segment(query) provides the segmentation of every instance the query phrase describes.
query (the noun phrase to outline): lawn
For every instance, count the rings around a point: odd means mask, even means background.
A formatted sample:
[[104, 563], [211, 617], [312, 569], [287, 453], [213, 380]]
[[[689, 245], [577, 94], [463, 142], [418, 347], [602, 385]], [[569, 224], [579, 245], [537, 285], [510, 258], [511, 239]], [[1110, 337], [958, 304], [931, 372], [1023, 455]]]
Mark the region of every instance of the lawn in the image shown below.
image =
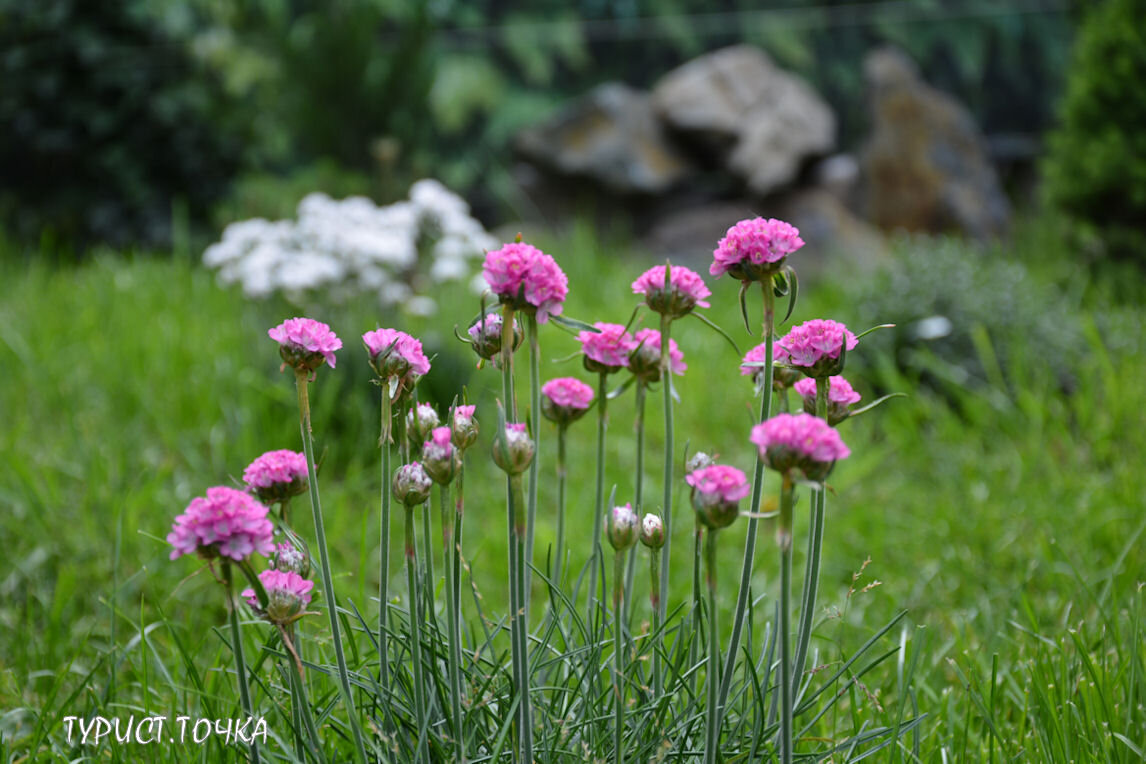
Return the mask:
[[[1013, 325], [956, 327], [974, 339], [977, 374], [959, 378], [924, 346], [914, 366], [897, 365], [876, 333], [849, 357], [849, 379], [867, 400], [893, 390], [908, 394], [840, 427], [854, 455], [832, 472], [820, 597], [821, 619], [811, 646], [828, 670], [840, 664], [903, 609], [908, 613], [880, 642], [890, 658], [862, 678], [814, 732], [828, 737], [923, 714], [922, 722], [894, 748], [907, 761], [1140, 761], [1146, 748], [1146, 640], [1143, 636], [1146, 429], [1139, 292], [1120, 274], [1098, 269], [1080, 274], [1063, 248], [1030, 224], [1011, 243], [983, 252], [959, 243], [968, 257], [1022, 263], [1031, 284], [1059, 295], [1070, 309], [1052, 319], [1083, 338], [1077, 356], [1052, 358]], [[174, 516], [210, 485], [234, 483], [252, 458], [271, 448], [300, 448], [295, 393], [265, 330], [300, 310], [282, 302], [250, 303], [186, 259], [104, 252], [79, 265], [30, 264], [9, 252], [0, 266], [7, 287], [0, 299], [0, 505], [0, 752], [8, 760], [133, 758], [131, 747], [81, 748], [63, 734], [65, 715], [155, 713], [225, 717], [239, 714], [224, 632], [226, 612], [212, 577], [188, 558], [170, 562], [165, 537]], [[486, 431], [467, 458], [465, 551], [474, 586], [462, 613], [475, 632], [480, 626], [477, 602], [488, 616], [506, 609], [504, 485], [487, 457], [501, 377], [451, 336], [479, 310], [476, 297], [450, 286], [432, 320], [378, 315], [368, 303], [305, 307], [305, 314], [328, 322], [345, 342], [336, 370], [323, 369], [314, 385], [314, 423], [335, 586], [362, 613], [377, 613], [379, 514], [378, 399], [358, 336], [399, 321], [438, 355], [421, 393], [444, 407], [464, 389]], [[673, 327], [690, 369], [677, 383], [676, 451], [704, 449], [749, 472], [753, 457], [747, 438], [756, 404], [733, 347], [698, 320], [685, 319]], [[570, 279], [568, 316], [625, 323], [635, 304], [628, 285], [648, 264], [580, 226], [538, 243], [558, 259]], [[572, 571], [587, 560], [593, 501], [594, 429], [591, 417], [571, 428], [569, 505]], [[840, 271], [802, 289], [793, 321], [830, 316], [860, 329], [888, 320], [854, 299], [856, 275]], [[610, 403], [608, 482], [625, 501], [633, 492], [632, 392]], [[678, 480], [670, 609], [689, 599], [692, 585], [688, 487]], [[721, 618], [726, 625], [737, 593], [744, 521], [721, 533]], [[773, 606], [777, 572], [769, 520], [757, 550], [755, 627], [760, 631]], [[712, 280], [711, 316], [745, 351], [760, 339], [747, 336], [736, 305], [736, 283]], [[647, 412], [646, 504], [660, 495], [663, 434], [659, 395], [652, 395]], [[571, 335], [549, 326], [542, 328], [543, 376], [588, 376], [576, 360], [553, 363], [578, 349]], [[542, 482], [536, 530], [540, 559], [553, 537], [553, 485]], [[223, 749], [190, 746], [156, 749], [173, 760], [218, 760]], [[394, 520], [390, 593], [401, 596], [401, 523]], [[350, 660], [363, 666], [370, 656], [370, 638], [357, 629]], [[646, 581], [637, 576], [635, 626], [648, 618]], [[542, 469], [553, 469], [553, 428], [543, 424]], [[795, 569], [802, 570], [805, 517], [797, 512]], [[328, 754], [336, 759], [345, 742], [331, 734]], [[325, 616], [309, 619], [312, 633], [324, 634]], [[545, 588], [535, 581], [535, 603], [545, 603]], [[920, 256], [919, 242], [896, 250]]]

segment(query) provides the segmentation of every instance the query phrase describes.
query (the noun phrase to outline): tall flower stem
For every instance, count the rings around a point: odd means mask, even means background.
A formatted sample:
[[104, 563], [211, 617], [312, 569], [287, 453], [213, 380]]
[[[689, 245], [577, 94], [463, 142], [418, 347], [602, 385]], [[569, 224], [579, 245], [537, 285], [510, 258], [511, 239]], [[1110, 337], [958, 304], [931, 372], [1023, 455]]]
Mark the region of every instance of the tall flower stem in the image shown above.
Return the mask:
[[[644, 382], [638, 378], [636, 385], [636, 464], [634, 478], [634, 510], [638, 518], [643, 517], [643, 487], [645, 436], [645, 406], [647, 389]], [[631, 623], [631, 607], [637, 555], [639, 545], [635, 545], [629, 550], [625, 581], [624, 604], [624, 620], [626, 624]]]
[[[695, 524], [693, 566], [693, 605], [690, 617], [691, 640], [689, 650], [690, 666], [696, 666], [699, 660], [701, 635], [701, 592], [700, 585], [702, 548], [704, 533], [704, 528], [698, 520]], [[694, 671], [691, 676], [690, 683], [694, 696], [696, 692], [697, 672]]]
[[[669, 579], [671, 558], [671, 547], [673, 522], [672, 518], [673, 454], [673, 436], [672, 391], [670, 357], [670, 336], [671, 318], [667, 313], [661, 315], [660, 329], [661, 339], [661, 372], [663, 392], [664, 426], [664, 454], [663, 505], [662, 509], [665, 538], [661, 562], [661, 580], [666, 583]], [[660, 602], [660, 621], [665, 622], [667, 601], [663, 596]]]
[[300, 425], [308, 472], [309, 493], [320, 560], [323, 586], [331, 628], [331, 636], [335, 651], [339, 678], [339, 687], [343, 702], [347, 709], [358, 761], [366, 762], [366, 755], [362, 734], [352, 694], [341, 636], [334, 590], [317, 483], [308, 392], [308, 372], [304, 369], [296, 369], [296, 383], [300, 413]]
[[[723, 673], [718, 701], [717, 714], [722, 716], [731, 687], [744, 620], [751, 591], [751, 582], [758, 528], [758, 518], [749, 516], [748, 521], [738, 596]], [[759, 423], [771, 417], [772, 389], [773, 385], [774, 311], [775, 298], [770, 277], [761, 282], [763, 303], [763, 322], [762, 331], [765, 343], [765, 358], [767, 362], [762, 369], [763, 377]], [[762, 496], [765, 471], [763, 461], [758, 454], [755, 464], [750, 512], [758, 513]]]
[[624, 550], [617, 550], [614, 555], [613, 590], [614, 636], [614, 691], [615, 699], [614, 764], [621, 764], [624, 760], [624, 740], [623, 736], [624, 724], [625, 698], [626, 650], [624, 636], [624, 595], [625, 555]]
[[[417, 726], [416, 737], [420, 738], [423, 730], [427, 729], [426, 718], [427, 713], [424, 692], [423, 667], [421, 652], [421, 617], [419, 613], [419, 582], [415, 533], [414, 509], [412, 505], [405, 505], [405, 550], [409, 607], [409, 620], [411, 632], [411, 656], [413, 672], [415, 718]], [[428, 743], [424, 743], [418, 748], [417, 760], [428, 763], [429, 759]]]
[[790, 596], [792, 557], [793, 483], [790, 474], [784, 473], [782, 480], [780, 503], [780, 514], [777, 537], [780, 555], [780, 620], [778, 632], [781, 650], [780, 661], [780, 746], [781, 764], [791, 764], [793, 757], [793, 692], [791, 650]]
[[388, 380], [384, 378], [381, 382], [381, 420], [379, 444], [381, 451], [381, 494], [380, 549], [379, 614], [379, 637], [378, 642], [379, 666], [379, 683], [382, 688], [390, 687], [388, 656], [388, 634], [389, 630], [388, 607], [388, 592], [391, 506], [391, 460], [390, 449], [392, 421], [390, 390]]
[[565, 518], [567, 474], [567, 447], [566, 440], [567, 428], [566, 424], [559, 424], [557, 435], [557, 522], [555, 557], [553, 576], [554, 585], [559, 588], [562, 586], [562, 578], [565, 553]]
[[456, 744], [456, 762], [465, 762], [464, 733], [461, 700], [461, 682], [460, 675], [461, 653], [461, 640], [457, 593], [454, 589], [454, 566], [457, 561], [457, 545], [452, 532], [454, 517], [451, 518], [450, 489], [448, 484], [441, 484], [439, 488], [439, 507], [442, 525], [445, 586], [447, 602], [449, 637], [448, 667], [450, 686], [451, 706]]
[[[825, 490], [821, 487], [813, 490], [808, 546], [801, 611], [794, 666], [793, 696], [798, 692], [806, 661], [814, 619], [820, 569], [825, 518]], [[830, 380], [826, 378], [817, 378], [816, 383], [816, 415], [826, 421]]]
[[654, 699], [659, 700], [664, 693], [661, 663], [661, 641], [662, 643], [660, 608], [661, 593], [660, 566], [660, 549], [652, 548], [650, 552], [650, 604], [652, 612], [654, 640], [653, 655]]
[[526, 554], [527, 514], [523, 492], [522, 477], [514, 474], [511, 478], [511, 486], [516, 554], [515, 584], [517, 589], [518, 609], [513, 615], [512, 620], [516, 633], [514, 662], [517, 666], [517, 673], [520, 678], [521, 710], [521, 762], [532, 762], [532, 713], [530, 696], [530, 676], [528, 646], [528, 625], [525, 614], [526, 584], [525, 560]]
[[605, 511], [604, 487], [605, 483], [605, 446], [607, 426], [607, 407], [608, 401], [607, 376], [606, 372], [600, 372], [597, 395], [598, 420], [594, 524], [593, 531], [588, 594], [587, 601], [588, 605], [587, 624], [592, 624], [600, 597], [597, 588], [597, 574], [602, 552], [601, 542], [602, 524]]
[[541, 406], [540, 355], [537, 319], [535, 315], [527, 315], [526, 319], [529, 348], [530, 390], [530, 430], [536, 453], [539, 457], [533, 459], [529, 472], [529, 481], [525, 570], [527, 580], [525, 604], [527, 622], [530, 603], [535, 525], [539, 483], [541, 415]]
[[[231, 631], [232, 649], [235, 658], [237, 680], [242, 708], [248, 718], [253, 717], [253, 710], [248, 683], [242, 645], [242, 641], [236, 604], [234, 599], [232, 570], [230, 562], [224, 561], [222, 565], [223, 580], [229, 613], [229, 618]], [[256, 743], [252, 740], [249, 750], [252, 764], [258, 764], [260, 759]]]
[[705, 546], [706, 566], [706, 577], [708, 593], [709, 653], [707, 674], [708, 682], [708, 706], [705, 757], [706, 764], [715, 764], [717, 760], [721, 725], [718, 701], [720, 680], [720, 656], [716, 593], [717, 572], [716, 567], [716, 547], [717, 531], [709, 529]]

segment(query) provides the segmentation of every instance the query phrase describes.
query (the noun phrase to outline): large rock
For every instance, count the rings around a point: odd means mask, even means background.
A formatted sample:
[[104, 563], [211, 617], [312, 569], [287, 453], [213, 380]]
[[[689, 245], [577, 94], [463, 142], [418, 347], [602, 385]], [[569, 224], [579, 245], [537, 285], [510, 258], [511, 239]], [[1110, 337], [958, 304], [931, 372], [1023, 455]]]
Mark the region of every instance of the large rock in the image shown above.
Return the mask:
[[590, 179], [622, 194], [658, 194], [667, 191], [688, 175], [692, 168], [688, 161], [669, 141], [662, 126], [655, 117], [648, 94], [619, 83], [607, 83], [597, 87], [581, 98], [567, 105], [547, 121], [524, 130], [517, 135], [516, 148], [529, 162], [563, 175]]
[[761, 49], [741, 44], [701, 56], [673, 70], [658, 82], [651, 94], [656, 111], [670, 128], [716, 152], [725, 166], [743, 180], [751, 192], [762, 196], [795, 180], [805, 159], [829, 152], [835, 144], [836, 120], [830, 108], [805, 81], [776, 67]]
[[872, 133], [860, 156], [863, 185], [861, 207], [870, 220], [883, 228], [933, 232], [959, 230], [978, 238], [987, 238], [1005, 232], [1011, 210], [988, 158], [985, 141], [968, 111], [957, 100], [923, 83], [915, 64], [899, 51], [887, 47], [870, 53], [863, 64], [869, 91]]

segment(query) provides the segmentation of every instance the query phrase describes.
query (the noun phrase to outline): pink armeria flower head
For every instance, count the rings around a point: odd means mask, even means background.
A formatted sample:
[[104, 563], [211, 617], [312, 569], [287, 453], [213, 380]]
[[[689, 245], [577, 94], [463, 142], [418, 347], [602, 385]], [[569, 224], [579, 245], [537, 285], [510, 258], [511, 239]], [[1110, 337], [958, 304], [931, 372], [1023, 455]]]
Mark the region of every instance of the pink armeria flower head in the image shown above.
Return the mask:
[[547, 381], [541, 388], [541, 409], [544, 416], [551, 421], [561, 426], [565, 426], [579, 419], [586, 413], [594, 398], [594, 391], [589, 385], [573, 377], [563, 377]]
[[288, 319], [278, 326], [268, 330], [268, 336], [280, 344], [280, 355], [283, 361], [283, 367], [289, 366], [298, 371], [314, 372], [325, 361], [331, 368], [335, 367], [336, 361], [334, 353], [342, 347], [342, 343], [327, 324], [312, 319], [295, 317]]
[[635, 544], [639, 535], [640, 521], [630, 503], [624, 505], [614, 507], [609, 514], [606, 532], [609, 541], [614, 550], [621, 551], [629, 548]]
[[271, 569], [261, 571], [258, 577], [267, 595], [266, 608], [260, 607], [254, 588], [248, 588], [243, 591], [242, 595], [255, 612], [268, 621], [277, 625], [288, 625], [304, 615], [305, 606], [310, 603], [314, 583], [292, 571], [287, 572]]
[[421, 342], [408, 334], [395, 329], [381, 328], [363, 334], [362, 339], [369, 355], [371, 366], [380, 377], [385, 380], [393, 377], [404, 378], [411, 374], [420, 377], [429, 373], [431, 365], [424, 353]]
[[415, 506], [423, 503], [429, 498], [433, 484], [431, 479], [420, 462], [415, 461], [400, 467], [394, 472], [391, 485], [393, 496], [401, 503], [409, 507]]
[[662, 520], [659, 516], [650, 513], [645, 515], [641, 520], [640, 535], [640, 540], [642, 544], [651, 549], [659, 549], [664, 545], [665, 537], [664, 525]]
[[[629, 357], [629, 367], [631, 372], [645, 382], [654, 383], [660, 380], [662, 374], [661, 367], [661, 358], [662, 348], [660, 331], [655, 329], [641, 329], [634, 336], [634, 348]], [[687, 367], [677, 343], [670, 336], [669, 343], [669, 365], [672, 373], [683, 375]]]
[[167, 540], [174, 548], [169, 557], [173, 560], [184, 554], [198, 553], [205, 558], [222, 557], [237, 561], [243, 561], [254, 552], [266, 556], [273, 551], [273, 525], [267, 518], [268, 508], [246, 493], [224, 485], [207, 489], [206, 496], [193, 499], [183, 513], [177, 516]]
[[697, 307], [707, 308], [711, 305], [704, 299], [712, 294], [700, 276], [690, 269], [682, 266], [661, 266], [650, 268], [632, 283], [633, 293], [645, 295], [645, 303], [655, 312], [675, 318], [682, 317]]
[[732, 524], [739, 515], [739, 501], [749, 493], [750, 488], [744, 473], [740, 470], [730, 466], [713, 464], [694, 471], [686, 476], [686, 482], [692, 487], [691, 498], [693, 506], [701, 523], [711, 530], [718, 530]]
[[[763, 363], [767, 353], [767, 343], [761, 343], [747, 352], [742, 360], [739, 373], [744, 376], [752, 376], [754, 381], [758, 388], [765, 383], [765, 372]], [[804, 376], [799, 371], [783, 366], [778, 362], [782, 352], [775, 342], [773, 348], [773, 391], [782, 392]]]
[[513, 305], [514, 309], [535, 314], [539, 323], [545, 323], [550, 315], [560, 315], [568, 289], [567, 277], [557, 265], [553, 258], [533, 246], [520, 242], [504, 244], [500, 249], [488, 252], [484, 261], [483, 276], [501, 302]]
[[581, 343], [585, 368], [591, 372], [612, 373], [628, 366], [630, 352], [636, 348], [636, 342], [622, 325], [598, 322], [593, 325], [597, 331], [583, 330], [577, 336], [577, 340]]
[[310, 567], [310, 560], [305, 550], [297, 548], [291, 543], [280, 543], [275, 546], [271, 561], [271, 567], [276, 570], [284, 572], [294, 572], [304, 578], [309, 577]]
[[307, 491], [308, 471], [305, 454], [289, 450], [277, 450], [267, 452], [258, 457], [244, 470], [243, 481], [260, 502], [268, 505], [285, 501]]
[[[471, 347], [481, 359], [491, 361], [495, 368], [500, 368], [500, 357], [502, 345], [502, 336], [504, 320], [501, 314], [495, 311], [485, 314], [471, 325], [467, 331], [471, 339]], [[512, 351], [516, 351], [523, 341], [524, 335], [520, 324], [515, 316], [513, 324], [513, 346]]]
[[506, 423], [503, 429], [495, 436], [492, 448], [492, 454], [495, 464], [501, 469], [511, 475], [521, 474], [528, 468], [532, 461], [534, 455], [535, 445], [527, 432], [525, 423]]
[[741, 221], [729, 228], [714, 252], [714, 260], [709, 270], [711, 276], [718, 276], [727, 273], [745, 282], [769, 279], [781, 269], [787, 256], [804, 245], [797, 229], [786, 222], [774, 219], [755, 218]]
[[819, 481], [824, 480], [836, 461], [848, 457], [851, 453], [835, 429], [822, 419], [805, 413], [795, 415], [784, 414], [777, 415], [754, 427], [751, 434], [751, 441], [758, 447], [761, 458], [765, 465], [783, 474], [788, 474], [793, 470], [801, 470], [808, 480]]
[[[849, 407], [861, 400], [860, 394], [856, 393], [850, 384], [844, 377], [837, 375], [829, 378], [829, 384], [827, 414], [827, 420], [830, 425], [835, 426], [850, 416]], [[816, 399], [817, 393], [816, 380], [806, 377], [796, 382], [793, 389], [802, 397], [804, 410], [810, 414], [816, 414]]]
[[453, 411], [452, 430], [453, 443], [459, 450], [463, 451], [473, 445], [479, 435], [479, 426], [474, 416], [476, 405], [461, 405], [455, 407]]
[[461, 456], [452, 441], [453, 437], [451, 427], [443, 426], [432, 429], [431, 438], [423, 444], [423, 467], [432, 480], [441, 485], [449, 484], [461, 468]]
[[840, 374], [843, 369], [846, 352], [855, 348], [858, 342], [856, 337], [844, 324], [828, 319], [814, 319], [794, 327], [776, 343], [776, 361], [796, 368], [809, 377], [824, 378]]

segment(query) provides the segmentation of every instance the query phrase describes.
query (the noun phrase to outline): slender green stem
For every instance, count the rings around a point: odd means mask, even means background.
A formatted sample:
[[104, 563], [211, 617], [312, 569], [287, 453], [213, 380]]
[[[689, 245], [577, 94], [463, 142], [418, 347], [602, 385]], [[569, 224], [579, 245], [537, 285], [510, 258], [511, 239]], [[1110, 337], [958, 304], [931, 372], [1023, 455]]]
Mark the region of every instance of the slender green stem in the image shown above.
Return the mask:
[[557, 439], [557, 504], [555, 561], [553, 572], [553, 583], [559, 589], [562, 585], [562, 578], [565, 553], [565, 518], [566, 500], [567, 462], [566, 425], [562, 424], [558, 426]]
[[793, 757], [793, 693], [790, 633], [790, 600], [792, 552], [793, 485], [790, 475], [784, 474], [782, 482], [780, 500], [780, 515], [777, 533], [777, 541], [780, 553], [780, 611], [779, 638], [781, 651], [780, 660], [780, 742], [781, 764], [791, 764]]
[[529, 347], [530, 387], [530, 423], [531, 437], [538, 457], [533, 459], [529, 469], [528, 514], [525, 567], [526, 583], [526, 595], [524, 603], [527, 621], [530, 607], [535, 525], [539, 483], [541, 417], [540, 388], [540, 356], [537, 319], [534, 315], [528, 315], [526, 319]]
[[[691, 666], [696, 666], [700, 657], [700, 645], [702, 632], [700, 623], [701, 619], [701, 594], [700, 585], [702, 546], [704, 533], [704, 528], [698, 520], [695, 524], [693, 567], [693, 605], [689, 619], [691, 632], [689, 655]], [[696, 693], [697, 672], [693, 671], [690, 678], [690, 684], [694, 697]]]
[[[224, 561], [222, 565], [223, 580], [228, 606], [231, 632], [232, 648], [235, 659], [237, 680], [242, 708], [248, 718], [253, 717], [253, 710], [248, 683], [242, 644], [242, 640], [236, 604], [234, 600], [232, 569], [230, 562]], [[259, 764], [259, 755], [256, 743], [252, 740], [249, 750], [252, 764]]]
[[[670, 574], [673, 506], [672, 500], [673, 490], [673, 426], [671, 370], [669, 352], [671, 319], [668, 314], [662, 314], [660, 323], [661, 345], [661, 376], [663, 392], [664, 427], [664, 453], [662, 518], [665, 532], [665, 543], [662, 551], [661, 568], [661, 582], [668, 582]], [[660, 620], [665, 622], [667, 602], [663, 596], [660, 603]]]
[[379, 445], [381, 450], [381, 503], [380, 538], [379, 626], [378, 652], [379, 656], [379, 683], [382, 688], [390, 687], [388, 656], [388, 635], [389, 631], [388, 598], [391, 502], [391, 459], [390, 450], [392, 418], [390, 392], [388, 380], [383, 379], [381, 385], [381, 420]]
[[717, 760], [721, 723], [718, 701], [720, 682], [720, 654], [716, 594], [717, 571], [716, 566], [716, 542], [717, 534], [715, 530], [709, 530], [706, 542], [706, 571], [708, 592], [709, 646], [709, 655], [707, 672], [708, 682], [708, 706], [705, 754], [706, 764], [715, 764]]
[[342, 641], [325, 534], [316, 473], [308, 392], [307, 372], [300, 368], [296, 373], [296, 383], [300, 413], [300, 424], [305, 455], [307, 461], [309, 492], [321, 568], [323, 587], [330, 621], [332, 642], [335, 650], [339, 679], [340, 694], [348, 712], [350, 724], [355, 743], [356, 758], [361, 762], [366, 762], [365, 747], [349, 681], [348, 671]]
[[[745, 615], [751, 594], [751, 583], [758, 529], [758, 518], [749, 516], [748, 521], [738, 596], [719, 695], [717, 713], [722, 716], [732, 683]], [[771, 279], [765, 279], [762, 283], [763, 311], [763, 324], [762, 331], [765, 343], [765, 357], [769, 362], [761, 369], [763, 376], [759, 422], [767, 420], [771, 415], [773, 376], [772, 358], [774, 343], [774, 296]], [[754, 468], [751, 504], [749, 510], [754, 513], [758, 512], [762, 496], [765, 471], [762, 459], [758, 453]]]
[[[460, 611], [461, 605], [460, 590], [462, 559], [461, 553], [463, 540], [464, 490], [464, 461], [463, 466], [459, 469], [456, 479], [457, 483], [455, 505], [453, 561], [451, 566], [453, 597], [460, 627]], [[459, 638], [458, 644], [459, 656], [461, 649], [461, 643]]]
[[[426, 718], [427, 711], [424, 690], [423, 668], [421, 652], [421, 617], [419, 613], [419, 582], [414, 520], [414, 509], [412, 505], [405, 505], [405, 551], [409, 605], [409, 621], [411, 632], [411, 656], [413, 673], [415, 716], [417, 727], [416, 736], [420, 737], [422, 730], [427, 729]], [[429, 763], [428, 744], [424, 742], [419, 746], [417, 757], [419, 761]]]
[[435, 603], [436, 581], [433, 559], [433, 551], [434, 547], [431, 524], [431, 501], [428, 497], [422, 512], [422, 531], [424, 560], [423, 565], [424, 581], [421, 605], [423, 614], [428, 625], [435, 620]]
[[[812, 490], [812, 502], [808, 546], [800, 620], [795, 652], [793, 697], [798, 693], [805, 666], [813, 626], [821, 564], [823, 536], [825, 523], [825, 492], [821, 487]], [[829, 392], [829, 379], [816, 379], [816, 414], [826, 421]]]
[[661, 663], [661, 644], [662, 640], [660, 610], [661, 589], [660, 570], [660, 550], [653, 547], [650, 551], [650, 604], [652, 612], [654, 640], [653, 655], [654, 699], [659, 700], [664, 693]]
[[625, 643], [623, 631], [624, 627], [624, 594], [625, 554], [624, 550], [616, 550], [614, 557], [613, 613], [614, 617], [614, 690], [615, 713], [614, 748], [614, 763], [621, 764], [624, 760], [624, 728], [625, 694], [624, 684], [626, 670]]
[[517, 409], [514, 386], [513, 367], [513, 347], [515, 336], [513, 328], [514, 324], [514, 310], [512, 304], [505, 304], [503, 308], [503, 317], [501, 347], [501, 354], [503, 393], [503, 404], [505, 408], [506, 422], [518, 422]]
[[[645, 407], [647, 387], [639, 378], [636, 383], [636, 464], [634, 478], [634, 510], [638, 518], [642, 518], [644, 514], [643, 491], [644, 458], [645, 444]], [[626, 625], [631, 624], [631, 614], [636, 563], [639, 545], [635, 545], [628, 551], [628, 560], [625, 578], [624, 619]]]
[[442, 526], [443, 546], [443, 556], [449, 637], [448, 669], [450, 684], [451, 707], [455, 739], [457, 747], [455, 761], [465, 762], [464, 732], [461, 701], [461, 685], [460, 672], [461, 654], [460, 645], [461, 639], [457, 597], [453, 586], [454, 576], [453, 568], [456, 559], [457, 547], [453, 538], [452, 527], [454, 518], [451, 517], [450, 488], [448, 484], [440, 484], [439, 489], [439, 508]]
[[518, 603], [518, 608], [515, 612], [512, 619], [516, 632], [515, 650], [517, 654], [514, 659], [518, 666], [517, 672], [520, 678], [521, 714], [521, 757], [523, 762], [533, 762], [532, 743], [532, 718], [528, 645], [528, 624], [526, 617], [525, 601], [527, 596], [525, 562], [526, 550], [527, 516], [521, 475], [512, 475], [511, 482], [516, 557], [515, 562], [517, 567], [515, 573]]
[[605, 476], [605, 446], [607, 426], [607, 406], [608, 400], [607, 373], [600, 372], [597, 396], [598, 422], [594, 524], [592, 540], [592, 551], [589, 574], [588, 605], [587, 623], [592, 625], [598, 602], [602, 599], [599, 595], [597, 585], [597, 574], [602, 552], [601, 539], [603, 518], [605, 514], [605, 498], [604, 494]]

